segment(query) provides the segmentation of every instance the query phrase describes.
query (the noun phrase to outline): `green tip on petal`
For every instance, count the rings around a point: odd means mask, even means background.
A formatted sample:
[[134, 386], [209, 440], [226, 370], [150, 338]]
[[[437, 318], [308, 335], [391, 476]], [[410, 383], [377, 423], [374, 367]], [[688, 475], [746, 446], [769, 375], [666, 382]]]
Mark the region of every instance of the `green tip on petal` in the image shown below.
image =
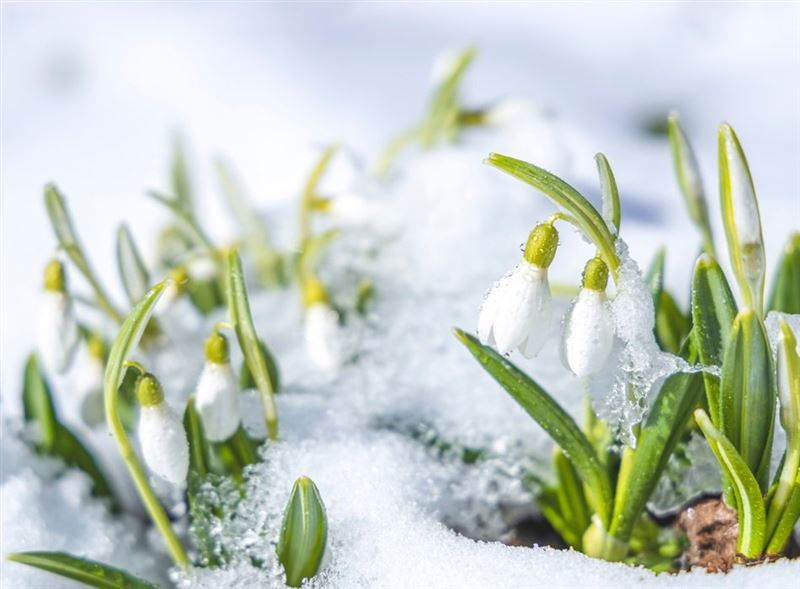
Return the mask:
[[583, 273], [582, 286], [595, 291], [604, 292], [607, 286], [609, 274], [608, 268], [604, 261], [599, 256], [589, 260], [586, 264]]
[[228, 340], [225, 335], [215, 329], [205, 341], [205, 357], [207, 361], [217, 364], [226, 364], [230, 361], [230, 356]]
[[62, 293], [66, 292], [66, 275], [63, 264], [57, 259], [53, 259], [45, 266], [44, 277], [44, 287], [46, 291]]
[[138, 380], [136, 386], [136, 396], [139, 403], [142, 407], [154, 407], [159, 405], [164, 402], [164, 397], [162, 388], [156, 377], [150, 373], [144, 373]]
[[524, 251], [523, 258], [530, 263], [544, 269], [548, 268], [552, 263], [558, 244], [558, 232], [552, 223], [543, 223], [536, 226], [531, 232], [528, 238]]

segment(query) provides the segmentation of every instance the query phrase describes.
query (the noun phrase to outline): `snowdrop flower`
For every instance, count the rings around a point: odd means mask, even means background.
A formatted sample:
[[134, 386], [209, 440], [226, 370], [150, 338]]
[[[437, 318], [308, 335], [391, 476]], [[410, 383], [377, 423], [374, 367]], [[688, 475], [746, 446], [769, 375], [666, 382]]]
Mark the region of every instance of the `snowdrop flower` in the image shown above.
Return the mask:
[[507, 127], [518, 123], [521, 121], [529, 121], [543, 118], [546, 114], [540, 105], [526, 99], [518, 98], [507, 98], [494, 105], [487, 109], [483, 116], [483, 122], [489, 126], [500, 127]]
[[240, 419], [238, 401], [238, 387], [230, 362], [228, 339], [215, 329], [205, 342], [205, 355], [206, 361], [196, 389], [195, 405], [200, 415], [206, 437], [213, 442], [221, 442], [231, 437], [238, 430]]
[[138, 434], [144, 460], [151, 471], [161, 478], [173, 484], [179, 484], [185, 481], [189, 466], [189, 449], [186, 434], [181, 420], [165, 402], [161, 385], [152, 374], [146, 373], [139, 378], [136, 387], [136, 395], [140, 405], [140, 413], [138, 427]]
[[490, 290], [480, 310], [478, 330], [479, 337], [484, 344], [494, 342], [501, 353], [505, 354], [516, 348], [526, 357], [531, 358], [538, 354], [545, 342], [549, 332], [552, 316], [552, 303], [547, 271], [553, 259], [558, 243], [558, 234], [551, 222], [536, 226], [530, 233], [521, 261], [512, 272], [504, 277]]
[[353, 193], [344, 193], [330, 199], [326, 207], [326, 212], [328, 212], [334, 220], [347, 225], [356, 226], [364, 225], [381, 216], [382, 210], [374, 201]]
[[562, 359], [566, 367], [579, 377], [584, 377], [599, 372], [607, 363], [614, 341], [614, 322], [605, 292], [608, 280], [608, 267], [598, 256], [586, 262], [581, 288], [567, 315], [562, 336]]
[[330, 307], [324, 287], [316, 280], [312, 279], [307, 282], [304, 295], [306, 308], [304, 334], [307, 351], [313, 362], [321, 369], [328, 372], [334, 372], [340, 368], [342, 363], [342, 354], [338, 313]]
[[187, 271], [192, 280], [196, 282], [208, 282], [216, 279], [217, 275], [217, 268], [213, 260], [208, 256], [203, 255], [191, 259], [188, 263]]
[[77, 383], [77, 390], [80, 401], [80, 407], [81, 417], [88, 426], [96, 426], [104, 421], [104, 406], [103, 393], [106, 349], [105, 342], [98, 335], [92, 335], [88, 341], [87, 350], [87, 356], [81, 364], [79, 368]]
[[72, 300], [66, 288], [66, 277], [62, 263], [54, 259], [49, 262], [45, 269], [44, 280], [44, 296], [38, 318], [37, 334], [38, 340], [38, 350], [46, 366], [51, 370], [58, 373], [64, 372], [70, 364], [79, 342], [79, 331]]

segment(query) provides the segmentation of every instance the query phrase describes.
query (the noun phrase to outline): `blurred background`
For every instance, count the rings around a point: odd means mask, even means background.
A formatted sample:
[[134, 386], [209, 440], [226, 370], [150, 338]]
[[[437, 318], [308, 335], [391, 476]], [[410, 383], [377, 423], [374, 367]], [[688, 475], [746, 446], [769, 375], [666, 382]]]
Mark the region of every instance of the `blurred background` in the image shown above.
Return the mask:
[[[691, 2], [405, 3], [256, 3], [28, 3], [2, 2], [2, 112], [1, 245], [2, 395], [17, 395], [23, 357], [33, 347], [32, 315], [36, 313], [42, 268], [55, 247], [42, 201], [43, 184], [54, 180], [67, 197], [96, 269], [116, 278], [113, 245], [117, 223], [126, 218], [143, 245], [156, 232], [165, 213], [144, 195], [145, 189], [166, 187], [171, 138], [178, 131], [186, 138], [201, 199], [213, 232], [223, 237], [230, 229], [214, 193], [213, 158], [224, 154], [234, 162], [253, 198], [263, 205], [295, 198], [321, 144], [341, 141], [366, 161], [373, 161], [386, 141], [420, 116], [426, 101], [432, 63], [443, 50], [474, 44], [481, 52], [464, 85], [466, 103], [480, 105], [510, 95], [533, 98], [581, 131], [592, 152], [603, 150], [612, 162], [623, 197], [647, 210], [655, 228], [662, 217], [683, 213], [665, 141], [657, 129], [669, 109], [678, 108], [698, 153], [716, 218], [716, 126], [723, 119], [733, 123], [746, 149], [765, 215], [768, 256], [773, 264], [789, 230], [800, 227], [800, 6], [797, 2], [756, 3]], [[658, 233], [635, 254], [645, 262], [657, 246], [686, 239], [689, 227], [686, 235]], [[670, 264], [683, 282], [691, 260], [671, 257]], [[122, 301], [117, 279], [106, 281]]]

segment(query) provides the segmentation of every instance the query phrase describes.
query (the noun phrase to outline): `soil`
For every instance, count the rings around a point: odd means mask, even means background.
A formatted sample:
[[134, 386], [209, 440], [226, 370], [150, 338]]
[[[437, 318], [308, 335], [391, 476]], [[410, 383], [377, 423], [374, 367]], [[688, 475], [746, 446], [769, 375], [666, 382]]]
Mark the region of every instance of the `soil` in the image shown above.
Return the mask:
[[682, 558], [687, 569], [697, 566], [706, 568], [710, 572], [727, 572], [736, 561], [736, 546], [738, 531], [738, 520], [736, 511], [727, 506], [721, 498], [707, 498], [689, 506], [680, 513], [675, 522], [675, 527], [685, 533], [690, 544]]

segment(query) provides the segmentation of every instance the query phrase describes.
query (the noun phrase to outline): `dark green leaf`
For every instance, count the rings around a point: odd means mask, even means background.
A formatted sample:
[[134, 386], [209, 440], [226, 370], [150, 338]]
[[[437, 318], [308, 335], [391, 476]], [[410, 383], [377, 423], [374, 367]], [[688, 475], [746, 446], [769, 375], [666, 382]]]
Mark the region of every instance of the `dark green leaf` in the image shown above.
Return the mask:
[[777, 311], [794, 314], [800, 314], [800, 233], [794, 233], [790, 238], [784, 249], [773, 283], [769, 299], [768, 310]]
[[678, 373], [669, 377], [664, 383], [639, 434], [635, 451], [624, 458], [617, 486], [612, 523], [610, 533], [622, 541], [628, 540], [668, 461], [687, 424], [692, 411], [702, 399], [703, 383], [700, 373]]
[[736, 449], [757, 479], [762, 491], [766, 493], [768, 486], [768, 480], [777, 395], [771, 349], [763, 322], [753, 311], [746, 309], [737, 315], [724, 355], [720, 388], [720, 430]]
[[33, 567], [100, 589], [158, 589], [157, 585], [133, 575], [124, 570], [89, 559], [77, 557], [63, 552], [31, 551], [7, 555], [8, 560]]
[[57, 418], [50, 388], [39, 366], [38, 357], [34, 354], [30, 354], [25, 366], [22, 398], [25, 420], [37, 424], [38, 433], [37, 447], [46, 454], [51, 454], [55, 451], [59, 424]]
[[671, 294], [665, 290], [661, 290], [660, 301], [657, 307], [656, 316], [656, 337], [661, 349], [676, 355], [680, 354], [684, 342], [690, 331], [690, 324], [689, 320], [680, 309]]
[[469, 350], [487, 372], [512, 396], [561, 448], [572, 463], [587, 487], [590, 503], [605, 525], [609, 525], [611, 506], [611, 487], [605, 467], [595, 452], [590, 443], [574, 421], [545, 390], [493, 349], [483, 345], [474, 337], [456, 328], [455, 335]]
[[765, 535], [766, 518], [765, 509], [759, 484], [745, 461], [725, 435], [719, 432], [713, 425], [707, 415], [701, 408], [694, 412], [695, 421], [703, 432], [721, 467], [730, 481], [735, 495], [739, 526], [737, 545], [737, 552], [748, 558], [756, 558], [762, 555], [766, 542]]
[[[693, 326], [692, 337], [701, 362], [704, 366], [722, 366], [724, 352], [737, 312], [736, 302], [723, 272], [718, 263], [711, 256], [703, 255], [698, 259], [694, 270], [691, 305]], [[720, 424], [719, 407], [719, 377], [704, 371], [703, 375], [705, 383], [707, 400], [713, 424]]]

